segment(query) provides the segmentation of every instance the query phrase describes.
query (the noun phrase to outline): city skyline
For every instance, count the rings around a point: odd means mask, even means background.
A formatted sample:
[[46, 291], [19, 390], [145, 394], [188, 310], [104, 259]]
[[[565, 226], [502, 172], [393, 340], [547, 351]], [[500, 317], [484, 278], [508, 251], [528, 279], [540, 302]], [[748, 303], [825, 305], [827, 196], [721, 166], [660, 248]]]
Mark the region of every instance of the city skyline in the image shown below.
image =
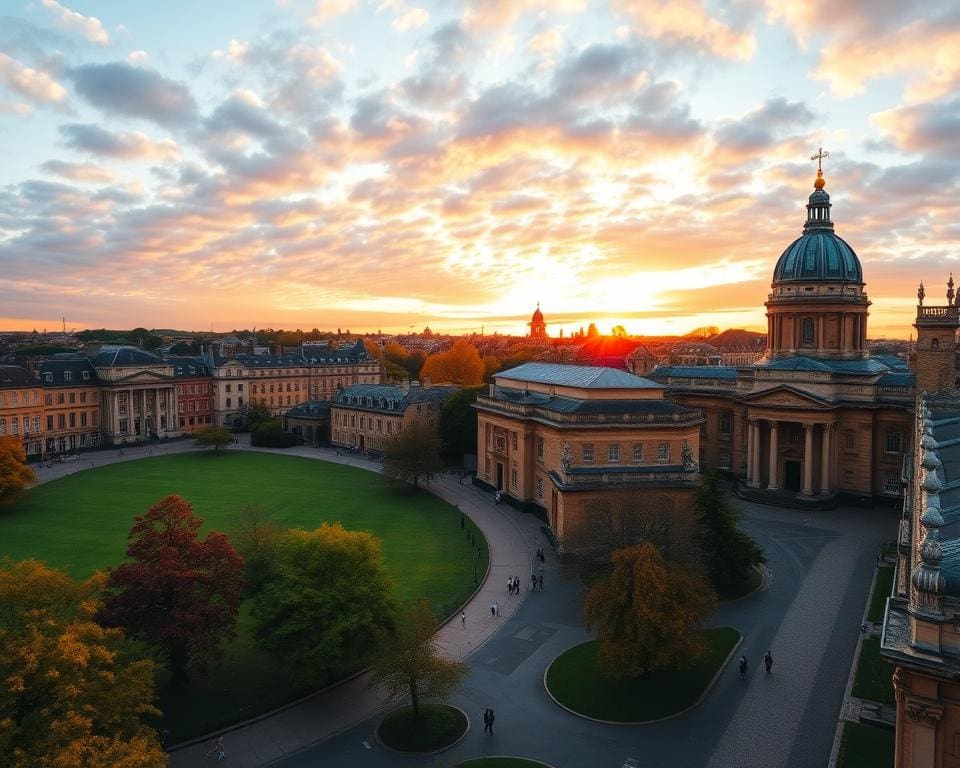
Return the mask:
[[908, 337], [920, 279], [927, 284], [928, 303], [939, 304], [958, 242], [957, 220], [960, 14], [953, 4], [850, 3], [840, 10], [824, 2], [656, 2], [516, 1], [433, 3], [345, 0], [209, 3], [199, 12], [183, 2], [132, 8], [123, 3], [38, 1], [10, 4], [0, 26], [0, 328], [57, 328], [63, 316], [71, 327], [278, 328], [422, 329], [522, 333], [538, 300], [554, 336], [595, 322], [603, 332], [620, 323], [632, 334], [684, 333], [703, 325], [766, 331], [763, 305], [779, 253], [800, 234], [821, 146], [832, 154], [823, 166], [838, 233], [859, 253], [871, 302], [870, 337]]

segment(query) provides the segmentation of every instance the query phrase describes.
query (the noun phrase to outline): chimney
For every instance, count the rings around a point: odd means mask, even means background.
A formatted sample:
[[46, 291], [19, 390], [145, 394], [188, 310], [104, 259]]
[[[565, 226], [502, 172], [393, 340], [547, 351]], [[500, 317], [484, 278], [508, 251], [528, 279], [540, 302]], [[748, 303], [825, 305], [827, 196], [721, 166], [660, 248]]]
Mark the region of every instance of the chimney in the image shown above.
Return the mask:
[[425, 377], [423, 380], [422, 385], [425, 389], [431, 387], [431, 381], [429, 377]]

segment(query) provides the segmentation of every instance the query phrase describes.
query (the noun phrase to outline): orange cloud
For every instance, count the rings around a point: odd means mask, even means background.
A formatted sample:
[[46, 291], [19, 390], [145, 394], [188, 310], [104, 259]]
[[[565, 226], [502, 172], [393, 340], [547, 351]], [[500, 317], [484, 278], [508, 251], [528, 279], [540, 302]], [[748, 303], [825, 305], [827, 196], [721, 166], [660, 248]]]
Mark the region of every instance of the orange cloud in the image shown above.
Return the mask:
[[700, 0], [619, 0], [615, 4], [617, 10], [627, 16], [637, 27], [640, 34], [671, 42], [689, 43], [705, 49], [722, 58], [743, 61], [751, 59], [756, 51], [756, 41], [752, 29], [738, 28], [717, 18], [708, 11]]

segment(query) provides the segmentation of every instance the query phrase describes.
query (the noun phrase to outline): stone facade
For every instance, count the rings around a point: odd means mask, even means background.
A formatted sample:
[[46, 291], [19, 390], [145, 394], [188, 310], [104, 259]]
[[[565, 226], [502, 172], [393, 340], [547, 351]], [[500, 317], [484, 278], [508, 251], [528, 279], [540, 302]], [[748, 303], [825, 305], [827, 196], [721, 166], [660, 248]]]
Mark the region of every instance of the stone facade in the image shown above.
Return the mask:
[[22, 440], [26, 455], [30, 458], [39, 457], [43, 451], [43, 392], [39, 382], [30, 372], [17, 366], [9, 366], [1, 365], [0, 370], [0, 437], [17, 437]]
[[214, 418], [211, 379], [205, 361], [200, 357], [168, 358], [173, 368], [173, 373], [176, 384], [177, 413], [178, 425], [182, 433], [187, 435], [213, 425]]
[[99, 446], [101, 438], [101, 400], [99, 380], [90, 360], [80, 354], [51, 360], [46, 360], [38, 365], [38, 375], [44, 391], [44, 453], [49, 456]]

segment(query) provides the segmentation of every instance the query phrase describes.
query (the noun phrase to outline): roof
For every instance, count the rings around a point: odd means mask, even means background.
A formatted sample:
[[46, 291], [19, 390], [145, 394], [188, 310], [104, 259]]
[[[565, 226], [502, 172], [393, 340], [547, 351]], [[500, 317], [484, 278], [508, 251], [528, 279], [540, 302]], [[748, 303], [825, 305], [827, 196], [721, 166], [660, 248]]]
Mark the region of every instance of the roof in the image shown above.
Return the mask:
[[84, 386], [99, 383], [98, 377], [91, 361], [83, 355], [66, 355], [51, 358], [41, 362], [38, 371], [41, 383], [47, 387]]
[[165, 360], [174, 368], [174, 378], [205, 377], [209, 377], [210, 373], [206, 362], [202, 356], [186, 356], [184, 357], [169, 357]]
[[338, 391], [335, 398], [335, 405], [401, 413], [411, 404], [428, 402], [440, 403], [460, 390], [457, 386], [441, 385], [429, 387], [410, 387], [408, 391], [399, 385], [384, 385], [359, 384], [349, 386]]
[[19, 366], [5, 365], [0, 365], [0, 388], [33, 387], [39, 384], [28, 370]]
[[571, 398], [510, 388], [497, 385], [494, 390], [493, 399], [524, 405], [534, 405], [542, 409], [559, 413], [573, 413], [587, 415], [639, 414], [660, 415], [696, 415], [697, 411], [669, 400], [659, 399], [599, 400]]
[[160, 356], [137, 347], [126, 345], [103, 345], [91, 360], [92, 364], [98, 368], [144, 365], [149, 366], [164, 365], [168, 364]]
[[331, 402], [315, 400], [302, 403], [286, 411], [285, 418], [314, 418], [319, 419], [329, 417]]
[[732, 366], [666, 366], [658, 366], [649, 373], [649, 378], [658, 379], [672, 377], [695, 378], [725, 380], [734, 381], [737, 377], [737, 369]]
[[542, 363], [526, 363], [516, 367], [493, 375], [495, 379], [505, 379], [589, 389], [663, 389], [662, 385], [645, 378], [612, 368], [593, 366], [584, 366]]
[[792, 371], [818, 371], [857, 375], [868, 375], [885, 373], [891, 370], [891, 366], [887, 365], [878, 358], [839, 359], [815, 358], [800, 355], [787, 357], [763, 358], [753, 364], [757, 369]]

